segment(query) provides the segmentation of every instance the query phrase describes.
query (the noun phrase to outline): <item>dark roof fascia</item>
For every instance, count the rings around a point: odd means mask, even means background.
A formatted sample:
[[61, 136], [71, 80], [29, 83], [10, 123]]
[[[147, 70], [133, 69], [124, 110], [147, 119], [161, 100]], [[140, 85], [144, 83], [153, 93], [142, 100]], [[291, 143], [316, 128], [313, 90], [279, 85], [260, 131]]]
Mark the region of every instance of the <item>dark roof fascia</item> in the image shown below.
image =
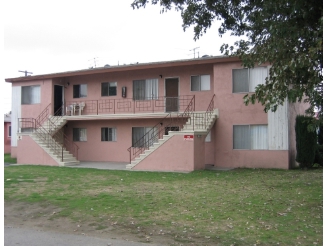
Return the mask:
[[146, 63], [113, 66], [97, 68], [93, 68], [80, 70], [71, 71], [47, 74], [31, 76], [12, 78], [6, 78], [5, 81], [8, 82], [21, 82], [34, 80], [38, 80], [58, 78], [75, 76], [105, 73], [123, 71], [128, 71], [145, 69], [156, 68], [172, 67], [177, 66], [196, 65], [205, 64], [211, 64], [237, 61], [241, 60], [237, 57], [221, 56], [212, 56], [210, 57], [184, 60], [166, 61]]

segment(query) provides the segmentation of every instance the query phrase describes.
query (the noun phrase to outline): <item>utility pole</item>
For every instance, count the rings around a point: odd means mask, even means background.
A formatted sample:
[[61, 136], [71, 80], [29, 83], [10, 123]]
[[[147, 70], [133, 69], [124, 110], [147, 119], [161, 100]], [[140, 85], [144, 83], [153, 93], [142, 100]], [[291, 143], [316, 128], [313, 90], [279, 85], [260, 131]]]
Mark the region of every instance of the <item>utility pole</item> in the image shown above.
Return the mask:
[[[194, 59], [195, 57], [195, 50], [200, 48], [201, 47], [198, 47], [194, 48], [188, 51], [193, 51], [194, 53]], [[198, 53], [198, 59], [199, 57], [199, 51]]]
[[25, 74], [25, 76], [28, 76], [28, 74], [34, 74], [31, 72], [26, 71], [28, 70], [22, 71], [19, 70], [18, 72], [26, 73]]

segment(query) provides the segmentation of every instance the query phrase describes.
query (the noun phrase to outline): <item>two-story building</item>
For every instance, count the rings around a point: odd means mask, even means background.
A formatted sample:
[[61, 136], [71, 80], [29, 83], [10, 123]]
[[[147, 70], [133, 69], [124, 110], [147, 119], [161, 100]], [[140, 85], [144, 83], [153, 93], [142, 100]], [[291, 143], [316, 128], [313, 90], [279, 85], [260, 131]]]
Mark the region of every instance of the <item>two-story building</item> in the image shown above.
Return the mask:
[[11, 151], [11, 112], [9, 113], [4, 115], [4, 153], [10, 153]]
[[80, 161], [105, 162], [126, 162], [128, 169], [137, 170], [172, 171], [190, 171], [204, 168], [207, 163], [222, 168], [248, 167], [253, 168], [280, 168], [287, 169], [296, 165], [295, 160], [296, 147], [294, 129], [295, 115], [304, 113], [304, 105], [286, 103], [275, 112], [265, 113], [261, 104], [245, 106], [242, 99], [245, 94], [254, 92], [256, 85], [263, 83], [268, 75], [268, 66], [261, 66], [250, 69], [243, 68], [239, 59], [235, 57], [216, 56], [194, 59], [115, 66], [7, 79], [12, 85], [12, 131], [11, 152], [19, 164], [63, 165], [75, 165]]

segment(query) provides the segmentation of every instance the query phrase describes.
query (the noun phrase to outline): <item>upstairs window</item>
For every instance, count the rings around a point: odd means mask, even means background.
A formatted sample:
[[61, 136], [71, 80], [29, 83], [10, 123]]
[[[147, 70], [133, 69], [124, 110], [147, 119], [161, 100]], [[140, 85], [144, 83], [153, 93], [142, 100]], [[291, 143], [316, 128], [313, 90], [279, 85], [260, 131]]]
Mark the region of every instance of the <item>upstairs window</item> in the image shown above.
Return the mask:
[[268, 149], [268, 129], [267, 125], [234, 125], [233, 128], [233, 149], [248, 149], [255, 150], [264, 149]]
[[101, 141], [116, 141], [116, 128], [101, 128]]
[[103, 82], [105, 83], [101, 83], [101, 96], [116, 96], [117, 94], [117, 82]]
[[191, 76], [191, 91], [205, 91], [210, 90], [210, 75], [200, 75], [196, 76]]
[[266, 77], [268, 76], [267, 67], [256, 67], [258, 68], [246, 69], [234, 69], [232, 70], [233, 80], [233, 93], [240, 93], [255, 92], [255, 87], [260, 84], [264, 84], [265, 82]]
[[80, 98], [87, 97], [87, 84], [80, 84], [76, 85], [73, 85], [73, 98]]
[[8, 137], [11, 137], [11, 126], [8, 126]]
[[83, 128], [73, 128], [73, 141], [79, 142], [83, 141], [87, 141], [87, 129]]
[[136, 100], [149, 100], [158, 99], [158, 79], [148, 79], [144, 80], [134, 80], [133, 83], [133, 99]]
[[22, 86], [21, 101], [22, 104], [36, 104], [40, 103], [40, 86], [38, 85], [34, 86]]

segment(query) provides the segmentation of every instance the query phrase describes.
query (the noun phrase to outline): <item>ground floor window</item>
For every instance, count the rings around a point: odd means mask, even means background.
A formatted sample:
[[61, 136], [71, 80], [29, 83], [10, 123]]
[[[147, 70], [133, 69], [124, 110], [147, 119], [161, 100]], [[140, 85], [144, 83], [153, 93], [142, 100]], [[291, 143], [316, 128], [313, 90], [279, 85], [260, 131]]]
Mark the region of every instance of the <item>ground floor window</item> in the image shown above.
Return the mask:
[[205, 139], [205, 142], [211, 142], [211, 132], [210, 130]]
[[267, 125], [234, 125], [233, 128], [233, 149], [268, 149], [268, 129]]
[[158, 131], [156, 128], [148, 127], [132, 127], [132, 147], [147, 147], [151, 146], [156, 142], [158, 142]]
[[116, 128], [101, 128], [101, 141], [107, 141], [111, 142], [116, 141]]
[[83, 141], [87, 141], [87, 129], [83, 128], [73, 128], [73, 141], [78, 141], [76, 142]]

